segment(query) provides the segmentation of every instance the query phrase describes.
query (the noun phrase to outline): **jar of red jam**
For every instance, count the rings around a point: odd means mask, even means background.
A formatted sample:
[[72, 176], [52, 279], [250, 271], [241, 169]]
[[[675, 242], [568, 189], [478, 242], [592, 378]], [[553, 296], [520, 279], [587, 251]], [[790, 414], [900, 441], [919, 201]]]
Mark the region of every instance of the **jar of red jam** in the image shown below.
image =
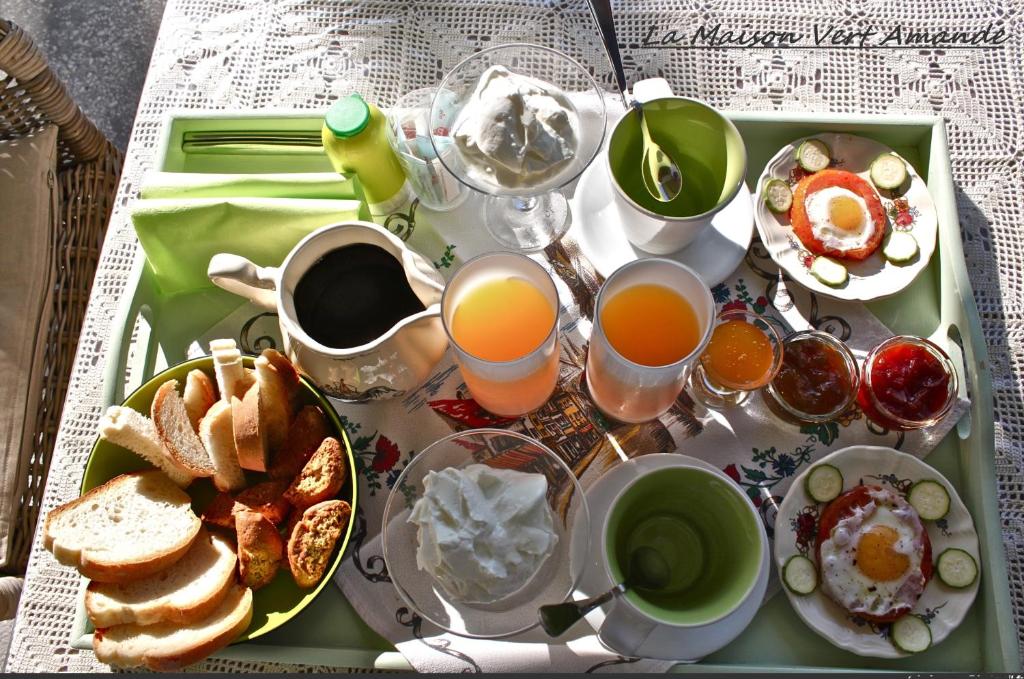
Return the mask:
[[825, 332], [811, 330], [792, 333], [783, 341], [783, 361], [778, 373], [761, 393], [768, 408], [782, 419], [798, 424], [832, 422], [850, 408], [856, 397], [859, 380], [859, 374], [856, 360], [844, 342]]
[[881, 343], [869, 352], [862, 367], [861, 380], [857, 400], [865, 415], [877, 424], [892, 430], [915, 430], [935, 424], [947, 414], [955, 401], [958, 388], [956, 372], [948, 355], [934, 343], [926, 339], [910, 336], [895, 336]]

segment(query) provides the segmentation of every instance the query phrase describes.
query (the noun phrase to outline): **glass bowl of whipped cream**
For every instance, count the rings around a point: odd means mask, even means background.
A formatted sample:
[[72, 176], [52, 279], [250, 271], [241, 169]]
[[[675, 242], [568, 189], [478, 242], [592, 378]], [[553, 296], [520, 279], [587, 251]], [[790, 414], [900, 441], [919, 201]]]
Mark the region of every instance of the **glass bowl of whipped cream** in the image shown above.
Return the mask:
[[436, 91], [430, 114], [431, 139], [441, 163], [460, 181], [484, 195], [484, 225], [497, 242], [509, 249], [527, 252], [538, 251], [562, 237], [571, 225], [568, 201], [561, 191], [578, 178], [597, 155], [604, 139], [607, 116], [603, 92], [586, 67], [565, 54], [543, 46], [524, 43], [509, 43], [484, 49], [464, 59], [447, 74]]
[[589, 535], [589, 514], [584, 493], [571, 469], [557, 454], [536, 440], [516, 432], [494, 429], [479, 429], [460, 432], [437, 441], [416, 455], [394, 484], [385, 507], [382, 532], [383, 552], [388, 572], [400, 596], [420, 616], [439, 627], [459, 635], [478, 638], [507, 637], [537, 626], [539, 605], [566, 600], [576, 587], [586, 562], [587, 540], [571, 540], [573, 526], [583, 521], [581, 535]]

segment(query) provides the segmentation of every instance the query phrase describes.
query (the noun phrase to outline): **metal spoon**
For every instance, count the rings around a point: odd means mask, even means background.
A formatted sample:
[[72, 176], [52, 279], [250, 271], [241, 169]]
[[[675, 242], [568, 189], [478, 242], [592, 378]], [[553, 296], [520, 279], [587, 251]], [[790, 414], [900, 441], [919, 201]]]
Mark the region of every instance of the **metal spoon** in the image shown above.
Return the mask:
[[573, 601], [539, 607], [542, 628], [552, 637], [560, 636], [584, 616], [599, 606], [631, 589], [643, 590], [651, 592], [659, 591], [668, 585], [671, 575], [669, 565], [658, 551], [650, 547], [643, 546], [636, 549], [631, 555], [628, 572], [624, 581], [601, 595], [580, 601]]
[[639, 116], [644, 146], [642, 175], [646, 189], [652, 197], [662, 202], [669, 202], [676, 198], [682, 189], [682, 179], [678, 168], [674, 162], [651, 137], [641, 103], [634, 102], [633, 107]]
[[[640, 120], [644, 143], [642, 175], [645, 187], [652, 197], [662, 202], [670, 202], [680, 193], [682, 186], [682, 179], [677, 165], [651, 138], [640, 103], [633, 101], [632, 105], [636, 110]], [[589, 0], [589, 5], [593, 16], [600, 29], [608, 58], [613, 68], [616, 79], [616, 83], [624, 102], [628, 104], [626, 79], [617, 40], [612, 12], [609, 0]]]

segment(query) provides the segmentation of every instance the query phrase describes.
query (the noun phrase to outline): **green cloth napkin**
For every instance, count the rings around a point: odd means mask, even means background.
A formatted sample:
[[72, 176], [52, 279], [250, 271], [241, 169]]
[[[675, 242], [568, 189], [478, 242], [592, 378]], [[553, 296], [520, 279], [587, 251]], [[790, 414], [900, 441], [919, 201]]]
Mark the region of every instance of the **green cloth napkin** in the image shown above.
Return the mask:
[[138, 200], [132, 210], [131, 217], [137, 234], [161, 293], [166, 296], [212, 287], [206, 273], [210, 258], [221, 252], [241, 255], [262, 266], [278, 266], [296, 243], [313, 230], [334, 222], [358, 218], [360, 204], [358, 200], [264, 197], [225, 197], [221, 198], [164, 198]]
[[334, 199], [346, 199], [356, 197], [353, 180], [333, 172], [316, 173], [264, 174], [217, 174], [178, 172], [153, 172], [145, 174], [139, 196], [144, 199], [171, 198], [272, 197]]

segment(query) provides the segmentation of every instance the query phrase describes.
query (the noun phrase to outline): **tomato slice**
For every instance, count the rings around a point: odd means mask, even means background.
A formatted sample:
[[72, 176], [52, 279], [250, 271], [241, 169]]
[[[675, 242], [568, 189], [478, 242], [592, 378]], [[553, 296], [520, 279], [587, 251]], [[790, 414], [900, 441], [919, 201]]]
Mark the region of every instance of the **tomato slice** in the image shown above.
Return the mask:
[[[815, 254], [854, 260], [863, 260], [876, 251], [884, 238], [887, 221], [885, 210], [873, 187], [866, 181], [852, 172], [834, 169], [827, 169], [807, 176], [800, 180], [795, 188], [790, 215], [794, 233], [808, 250]], [[812, 194], [824, 188], [837, 186], [853, 192], [864, 200], [875, 227], [872, 237], [864, 247], [855, 249], [841, 250], [829, 247], [815, 237], [806, 210], [805, 201]]]
[[[866, 506], [872, 501], [871, 491], [883, 490], [880, 486], [859, 485], [841, 495], [827, 505], [820, 516], [816, 541], [816, 555], [820, 571], [821, 557], [821, 544], [830, 538], [832, 531], [840, 521], [852, 515], [856, 509]], [[921, 569], [926, 587], [933, 574], [932, 551], [929, 537], [925, 529], [922, 533], [923, 549], [921, 563]], [[913, 606], [903, 606], [892, 610], [887, 614], [879, 616], [857, 612], [857, 616], [876, 623], [890, 623], [909, 612]]]

